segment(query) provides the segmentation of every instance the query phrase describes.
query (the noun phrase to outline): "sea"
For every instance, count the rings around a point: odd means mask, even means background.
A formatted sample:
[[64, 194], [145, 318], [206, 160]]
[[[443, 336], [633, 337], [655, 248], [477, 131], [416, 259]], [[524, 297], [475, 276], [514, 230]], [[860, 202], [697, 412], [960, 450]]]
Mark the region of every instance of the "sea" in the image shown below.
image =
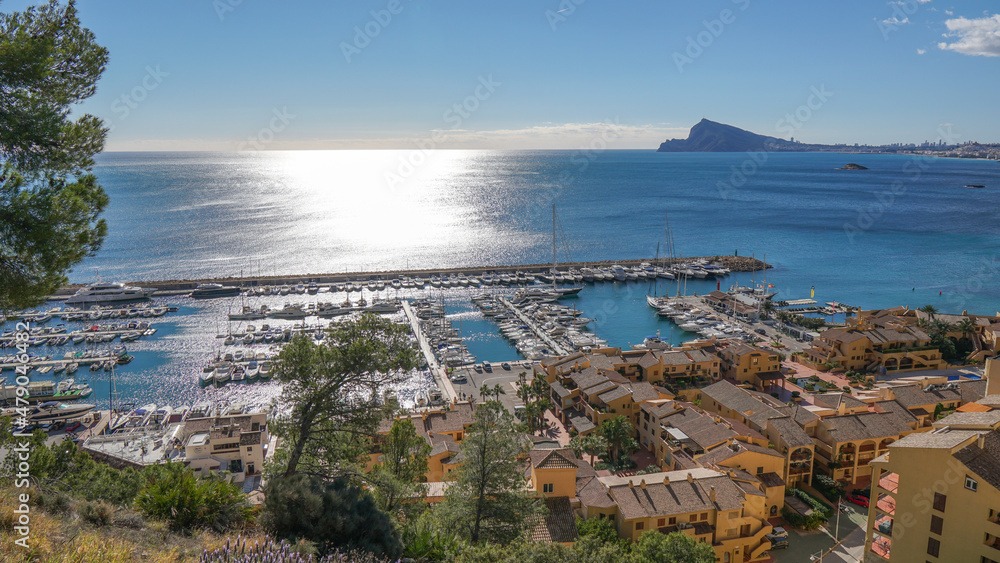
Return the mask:
[[[283, 274], [311, 274], [541, 263], [558, 262], [733, 254], [761, 258], [774, 267], [766, 272], [733, 274], [721, 280], [691, 280], [683, 288], [674, 283], [602, 283], [586, 287], [570, 304], [597, 321], [590, 328], [613, 345], [630, 346], [655, 333], [676, 343], [696, 337], [659, 318], [645, 303], [646, 294], [704, 293], [733, 285], [768, 284], [781, 300], [810, 298], [870, 308], [932, 305], [942, 312], [1000, 312], [1000, 162], [905, 155], [814, 153], [657, 153], [651, 150], [559, 151], [411, 151], [136, 152], [99, 154], [94, 172], [110, 197], [107, 239], [99, 252], [74, 268], [71, 282], [138, 281]], [[222, 349], [220, 336], [242, 329], [226, 319], [228, 312], [246, 303], [237, 298], [196, 301], [186, 297], [156, 298], [180, 309], [155, 321], [157, 333], [128, 346], [136, 360], [115, 372], [115, 391], [133, 403], [188, 404], [204, 399], [266, 403], [279, 395], [277, 383], [201, 389], [197, 378], [207, 360]], [[474, 289], [400, 291], [397, 296], [443, 300], [452, 320], [480, 362], [518, 359], [517, 352], [468, 301]], [[96, 389], [89, 401], [106, 408], [113, 389], [109, 372], [76, 373]], [[323, 293], [316, 296], [270, 297], [253, 302], [278, 306], [287, 301], [343, 301], [346, 296]], [[427, 381], [416, 373], [403, 392], [416, 393]], [[840, 170], [847, 163], [858, 163], [868, 170]]]

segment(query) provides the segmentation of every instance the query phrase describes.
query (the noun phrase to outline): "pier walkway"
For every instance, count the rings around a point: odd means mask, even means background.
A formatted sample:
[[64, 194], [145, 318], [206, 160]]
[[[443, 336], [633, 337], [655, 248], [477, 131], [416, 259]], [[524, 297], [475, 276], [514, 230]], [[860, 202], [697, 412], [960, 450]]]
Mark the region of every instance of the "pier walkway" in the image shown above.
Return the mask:
[[562, 346], [557, 343], [547, 334], [539, 328], [537, 324], [518, 309], [504, 296], [500, 296], [500, 301], [523, 322], [527, 325], [534, 334], [551, 348], [556, 355], [566, 355], [570, 353]]
[[435, 379], [437, 384], [447, 398], [448, 403], [453, 402], [458, 396], [451, 381], [449, 380], [446, 368], [440, 365], [432, 351], [429, 343], [422, 333], [418, 317], [413, 313], [408, 300], [402, 300], [403, 309], [420, 348], [425, 357], [429, 368]]

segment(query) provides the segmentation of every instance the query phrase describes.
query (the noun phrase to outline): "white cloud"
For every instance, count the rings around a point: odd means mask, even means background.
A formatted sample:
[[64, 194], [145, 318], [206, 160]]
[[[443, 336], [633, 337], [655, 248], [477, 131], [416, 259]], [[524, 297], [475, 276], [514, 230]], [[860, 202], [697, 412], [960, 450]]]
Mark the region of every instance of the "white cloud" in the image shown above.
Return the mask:
[[895, 26], [909, 24], [910, 22], [909, 18], [907, 17], [900, 19], [895, 16], [882, 20], [882, 24], [893, 25]]
[[922, 55], [926, 53], [927, 51], [924, 49], [917, 49], [916, 51], [918, 55]]
[[[465, 129], [430, 131], [424, 134], [383, 137], [276, 140], [266, 144], [265, 150], [410, 149], [421, 147], [435, 149], [568, 149], [616, 148], [621, 149], [654, 149], [666, 139], [687, 137], [690, 127], [672, 127], [666, 124], [626, 125], [610, 122], [543, 124], [513, 129], [471, 130]], [[208, 150], [225, 151], [236, 150], [241, 141], [194, 139], [108, 141], [107, 151], [163, 151], [180, 150], [203, 151]]]
[[955, 38], [952, 42], [938, 42], [938, 47], [943, 50], [951, 50], [962, 54], [976, 56], [1000, 56], [1000, 14], [981, 18], [969, 19], [962, 17], [944, 21], [948, 31], [944, 37]]
[[944, 13], [949, 16], [953, 16], [954, 14], [955, 13], [951, 10], [945, 10]]

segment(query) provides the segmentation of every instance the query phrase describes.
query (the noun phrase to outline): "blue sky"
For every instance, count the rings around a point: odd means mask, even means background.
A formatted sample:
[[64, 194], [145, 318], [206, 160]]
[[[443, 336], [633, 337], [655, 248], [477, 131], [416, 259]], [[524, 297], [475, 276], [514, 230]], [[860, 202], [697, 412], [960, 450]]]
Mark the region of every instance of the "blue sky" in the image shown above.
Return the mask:
[[[836, 2], [739, 0], [611, 2], [604, 0], [506, 0], [502, 2], [402, 0], [264, 2], [252, 0], [78, 0], [82, 20], [109, 49], [111, 59], [96, 95], [78, 108], [104, 118], [112, 127], [109, 150], [188, 150], [250, 148], [413, 148], [417, 143], [438, 148], [577, 148], [602, 135], [618, 148], [653, 148], [667, 137], [686, 137], [688, 128], [704, 117], [766, 134], [814, 142], [917, 142], [936, 139], [946, 130], [958, 140], [1000, 141], [997, 94], [1000, 82], [1000, 5], [989, 0], [964, 2], [840, 0]], [[33, 2], [5, 0], [0, 5], [3, 12], [22, 9]]]

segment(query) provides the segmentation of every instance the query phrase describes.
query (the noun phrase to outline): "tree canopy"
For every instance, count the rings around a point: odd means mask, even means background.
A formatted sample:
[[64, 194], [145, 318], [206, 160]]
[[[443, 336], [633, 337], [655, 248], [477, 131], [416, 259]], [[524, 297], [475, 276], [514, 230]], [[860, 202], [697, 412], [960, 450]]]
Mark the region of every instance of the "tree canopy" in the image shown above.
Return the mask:
[[489, 401], [477, 407], [472, 427], [462, 442], [459, 455], [461, 464], [456, 471], [456, 478], [447, 488], [445, 501], [439, 507], [441, 519], [461, 537], [475, 543], [485, 541], [506, 544], [520, 536], [533, 517], [545, 510], [539, 500], [527, 496], [523, 469], [518, 459], [529, 447], [529, 438], [518, 430], [511, 414], [497, 401]]
[[285, 384], [281, 399], [291, 410], [271, 425], [286, 446], [276, 453], [275, 470], [288, 476], [300, 472], [331, 478], [356, 473], [358, 461], [369, 452], [380, 422], [388, 416], [390, 408], [385, 403], [384, 392], [399, 380], [398, 370], [412, 369], [417, 355], [410, 341], [408, 327], [369, 313], [355, 319], [349, 319], [337, 324], [320, 344], [301, 334], [283, 348], [274, 367], [274, 375]]
[[108, 197], [90, 172], [94, 155], [102, 150], [107, 130], [99, 118], [87, 114], [74, 119], [70, 116], [73, 106], [92, 96], [108, 59], [107, 50], [98, 44], [92, 32], [81, 26], [73, 0], [64, 5], [54, 0], [16, 13], [0, 15], [0, 310], [32, 306], [66, 282], [69, 269], [100, 248], [108, 228], [99, 217], [108, 204]]

